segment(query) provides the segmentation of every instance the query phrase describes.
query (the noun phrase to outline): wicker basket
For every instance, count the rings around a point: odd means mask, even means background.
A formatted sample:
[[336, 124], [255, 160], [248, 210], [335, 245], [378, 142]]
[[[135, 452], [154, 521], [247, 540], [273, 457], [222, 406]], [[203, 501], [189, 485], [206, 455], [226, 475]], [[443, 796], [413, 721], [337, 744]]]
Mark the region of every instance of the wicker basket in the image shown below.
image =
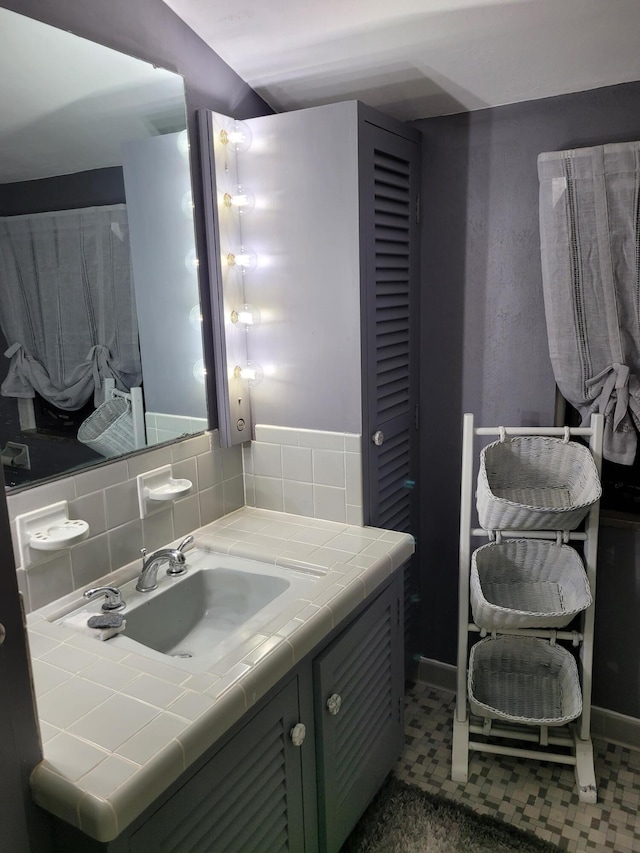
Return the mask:
[[132, 412], [127, 400], [121, 397], [116, 397], [102, 403], [78, 428], [77, 439], [105, 457], [124, 454], [135, 450]]
[[534, 637], [504, 637], [482, 639], [472, 647], [469, 660], [468, 689], [469, 701], [472, 712], [484, 717], [531, 725], [560, 726], [576, 718], [582, 713], [582, 699], [576, 663], [572, 655], [562, 647]]
[[510, 628], [561, 628], [567, 626], [575, 615], [589, 607], [592, 601], [587, 577], [578, 553], [571, 547], [543, 540], [525, 539], [513, 539], [497, 543], [490, 543], [479, 548], [472, 554], [470, 589], [472, 610], [475, 624], [491, 631]]
[[596, 467], [589, 449], [581, 444], [543, 436], [517, 436], [487, 445], [481, 452], [476, 498], [480, 525], [485, 529], [530, 529], [573, 530], [578, 526], [594, 503], [600, 498], [601, 488]]

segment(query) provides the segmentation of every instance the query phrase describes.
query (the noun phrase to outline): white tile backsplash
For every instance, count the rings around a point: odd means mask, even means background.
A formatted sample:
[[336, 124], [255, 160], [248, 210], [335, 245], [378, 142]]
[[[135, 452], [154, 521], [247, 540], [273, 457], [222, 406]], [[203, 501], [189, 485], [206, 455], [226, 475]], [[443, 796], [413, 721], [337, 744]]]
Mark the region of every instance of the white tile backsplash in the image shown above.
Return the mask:
[[332, 486], [344, 489], [346, 488], [345, 474], [345, 453], [328, 450], [313, 450], [313, 480], [314, 484], [318, 484]]
[[330, 520], [363, 525], [361, 435], [297, 429], [265, 425], [255, 425], [256, 440], [243, 448], [246, 505]]
[[108, 540], [108, 534], [102, 533], [90, 536], [87, 540], [76, 545], [71, 553], [71, 558], [74, 589], [79, 589], [94, 582], [111, 571], [111, 564]]
[[283, 480], [284, 498], [284, 511], [289, 513], [306, 516], [313, 517], [314, 510], [313, 501], [313, 486], [311, 482], [302, 482], [291, 480]]
[[200, 507], [199, 494], [192, 494], [175, 502], [173, 509], [174, 535], [177, 538], [184, 536], [202, 526], [200, 514]]
[[[93, 583], [110, 572], [138, 558], [142, 546], [154, 550], [244, 505], [244, 489], [241, 447], [221, 450], [217, 430], [196, 436], [125, 459], [120, 460], [15, 494], [8, 493], [7, 499], [19, 579], [27, 612], [40, 607], [74, 590]], [[89, 538], [67, 550], [54, 553], [39, 552], [40, 559], [25, 569], [19, 565], [18, 551], [15, 545], [15, 516], [65, 499], [69, 501], [70, 517], [87, 520], [90, 530]], [[136, 476], [164, 464], [172, 464], [174, 476], [190, 478], [194, 485], [190, 494], [142, 522], [139, 517]]]
[[290, 480], [302, 482], [311, 484], [313, 481], [313, 452], [311, 448], [282, 445], [282, 474], [285, 480]]
[[[256, 441], [232, 448], [220, 448], [218, 430], [197, 435], [175, 444], [161, 447], [8, 496], [6, 496], [15, 546], [15, 516], [66, 498], [69, 502], [71, 517], [88, 521], [91, 536], [66, 551], [46, 555], [26, 569], [17, 564], [19, 582], [27, 612], [40, 607], [76, 589], [95, 583], [107, 574], [139, 557], [140, 548], [156, 549], [245, 505], [331, 521], [363, 525], [361, 436], [357, 435], [259, 425], [255, 427]], [[137, 500], [136, 475], [172, 463], [174, 476], [186, 477], [194, 483], [191, 493], [168, 507], [141, 522]]]
[[281, 445], [269, 443], [255, 442], [253, 449], [253, 471], [254, 475], [259, 476], [281, 478], [283, 474], [282, 457], [282, 450]]
[[281, 478], [253, 475], [253, 481], [255, 492], [255, 506], [259, 508], [280, 511], [284, 511], [283, 479]]
[[69, 551], [55, 553], [55, 556], [50, 556], [48, 560], [32, 565], [26, 570], [30, 609], [36, 609], [43, 606], [53, 600], [65, 595], [73, 590], [73, 576]]
[[199, 491], [199, 504], [201, 523], [203, 526], [224, 515], [223, 487], [221, 483]]
[[346, 500], [345, 489], [336, 488], [331, 486], [319, 485], [313, 484], [314, 511], [314, 517], [326, 519], [331, 521], [346, 522]]
[[225, 515], [231, 513], [245, 505], [244, 480], [241, 471], [240, 474], [230, 479], [225, 479], [222, 484], [223, 496], [223, 507]]

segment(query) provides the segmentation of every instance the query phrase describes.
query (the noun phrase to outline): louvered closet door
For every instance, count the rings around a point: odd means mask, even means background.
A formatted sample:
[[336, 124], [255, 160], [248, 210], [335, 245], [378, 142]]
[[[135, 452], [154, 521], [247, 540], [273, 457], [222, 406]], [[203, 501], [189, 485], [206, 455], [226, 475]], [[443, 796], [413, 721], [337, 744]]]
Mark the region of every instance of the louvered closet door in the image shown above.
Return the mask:
[[[419, 257], [418, 202], [420, 179], [420, 159], [419, 144], [366, 121], [361, 126], [359, 154], [361, 163], [360, 184], [360, 203], [363, 394], [363, 467], [365, 522], [374, 526], [417, 534], [418, 502], [418, 431], [417, 412], [419, 369], [418, 334], [419, 312]], [[415, 657], [418, 653], [418, 616], [419, 586], [416, 555], [407, 565], [405, 573], [405, 661], [407, 678], [412, 676]]]
[[353, 625], [314, 662], [314, 691], [316, 710], [316, 724], [320, 849], [326, 853], [338, 851], [402, 751], [403, 741], [403, 686], [401, 632], [402, 615], [398, 583], [382, 594]]
[[295, 678], [163, 807], [132, 838], [131, 853], [262, 853], [300, 853], [304, 848], [302, 805], [301, 748], [293, 745], [289, 735], [291, 729], [298, 721], [298, 686]]
[[419, 178], [419, 149], [416, 143], [365, 121], [361, 126], [360, 143], [361, 176], [360, 187], [361, 250], [363, 325], [363, 380], [364, 391], [363, 422], [365, 457], [365, 521], [376, 526], [407, 532], [414, 530], [413, 508], [417, 442], [416, 417], [418, 361], [414, 354], [417, 344], [419, 254], [418, 247], [417, 214]]

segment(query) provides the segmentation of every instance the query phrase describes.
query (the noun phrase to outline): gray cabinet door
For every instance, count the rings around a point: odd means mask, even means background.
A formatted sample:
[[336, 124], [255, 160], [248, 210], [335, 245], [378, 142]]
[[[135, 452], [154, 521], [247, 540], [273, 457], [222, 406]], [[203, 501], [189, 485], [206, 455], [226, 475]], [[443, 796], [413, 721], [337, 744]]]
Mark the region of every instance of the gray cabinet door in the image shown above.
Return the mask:
[[298, 853], [304, 849], [301, 748], [293, 745], [289, 732], [298, 721], [298, 682], [294, 677], [259, 714], [255, 717], [136, 833], [131, 840], [131, 853], [246, 853]]
[[[360, 213], [363, 397], [363, 490], [365, 523], [417, 535], [418, 503], [418, 423], [419, 353], [418, 341], [420, 266], [418, 211], [420, 176], [420, 145], [416, 133], [388, 123], [388, 127], [379, 126], [380, 117], [363, 110], [359, 133], [360, 184]], [[405, 576], [405, 653], [408, 676], [412, 670], [414, 655], [419, 651], [417, 613], [419, 590], [416, 555], [407, 565]]]
[[419, 239], [417, 217], [419, 182], [419, 146], [414, 138], [408, 139], [364, 119], [359, 128], [361, 281], [363, 387], [363, 444], [365, 523], [380, 527], [408, 532], [415, 528], [414, 507], [417, 492], [411, 488], [416, 476], [417, 446], [417, 411], [418, 367], [417, 348], [419, 277]]
[[377, 598], [356, 622], [314, 661], [314, 677], [320, 849], [329, 853], [339, 850], [402, 751], [403, 743], [403, 696], [402, 601], [399, 593], [400, 577], [396, 582]]

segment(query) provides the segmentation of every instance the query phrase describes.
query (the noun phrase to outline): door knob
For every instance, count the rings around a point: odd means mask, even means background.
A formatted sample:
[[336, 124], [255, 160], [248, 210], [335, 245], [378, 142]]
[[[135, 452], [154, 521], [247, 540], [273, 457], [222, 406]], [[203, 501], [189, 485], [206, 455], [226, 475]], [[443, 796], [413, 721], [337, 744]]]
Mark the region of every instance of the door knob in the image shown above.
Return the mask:
[[339, 713], [342, 701], [340, 694], [333, 693], [327, 700], [326, 705], [328, 710], [330, 714], [335, 716]]
[[298, 723], [290, 730], [290, 737], [292, 742], [294, 746], [299, 747], [303, 744], [306, 736], [306, 726], [302, 723]]
[[373, 443], [377, 446], [381, 446], [384, 441], [384, 435], [382, 431], [378, 430], [373, 433], [372, 438]]

